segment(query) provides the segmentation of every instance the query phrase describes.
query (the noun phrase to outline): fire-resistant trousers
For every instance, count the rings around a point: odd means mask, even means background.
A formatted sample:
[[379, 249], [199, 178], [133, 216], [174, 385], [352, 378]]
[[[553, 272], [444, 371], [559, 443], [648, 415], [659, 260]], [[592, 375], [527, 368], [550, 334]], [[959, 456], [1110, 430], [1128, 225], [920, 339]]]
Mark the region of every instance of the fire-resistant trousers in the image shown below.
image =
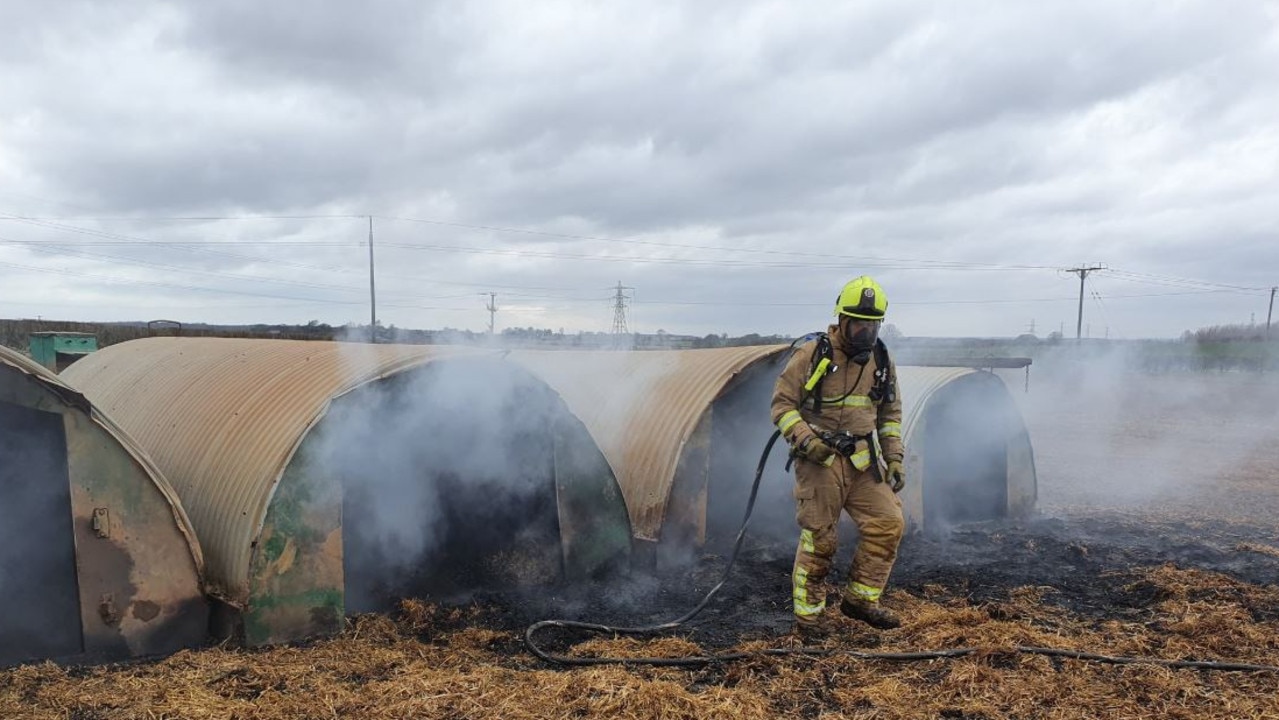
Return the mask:
[[846, 595], [876, 602], [887, 583], [904, 529], [904, 520], [900, 501], [887, 483], [881, 482], [873, 468], [858, 472], [846, 458], [839, 458], [830, 468], [803, 459], [795, 463], [797, 518], [801, 533], [792, 576], [794, 613], [801, 622], [815, 620], [825, 608], [825, 584], [837, 547], [837, 526], [841, 511], [846, 511], [857, 526], [860, 536], [851, 567]]

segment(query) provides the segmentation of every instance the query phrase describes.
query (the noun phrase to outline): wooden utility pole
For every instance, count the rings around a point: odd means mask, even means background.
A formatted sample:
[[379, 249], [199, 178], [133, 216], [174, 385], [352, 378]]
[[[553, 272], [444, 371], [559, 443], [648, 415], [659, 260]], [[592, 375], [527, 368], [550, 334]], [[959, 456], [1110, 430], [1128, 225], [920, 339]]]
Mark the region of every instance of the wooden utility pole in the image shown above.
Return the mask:
[[370, 295], [370, 309], [371, 315], [369, 343], [377, 343], [377, 337], [376, 333], [377, 327], [376, 301], [375, 286], [374, 257], [374, 247], [373, 216], [369, 215], [368, 220], [369, 273]]
[[490, 319], [488, 327], [488, 334], [493, 335], [495, 328], [495, 313], [497, 312], [498, 308], [495, 301], [496, 293], [494, 292], [483, 293], [486, 294], [490, 297], [488, 304], [487, 302], [486, 307], [490, 315]]
[[1083, 322], [1082, 317], [1086, 278], [1089, 273], [1107, 269], [1104, 265], [1098, 264], [1088, 266], [1082, 266], [1065, 270], [1080, 277], [1080, 286], [1077, 321], [1077, 342], [1081, 340], [1082, 336]]
[[1266, 326], [1266, 335], [1267, 341], [1270, 337], [1271, 322], [1273, 314], [1273, 309], [1276, 292], [1279, 288], [1279, 286], [1275, 286], [1271, 288], [1269, 308], [1268, 310]]

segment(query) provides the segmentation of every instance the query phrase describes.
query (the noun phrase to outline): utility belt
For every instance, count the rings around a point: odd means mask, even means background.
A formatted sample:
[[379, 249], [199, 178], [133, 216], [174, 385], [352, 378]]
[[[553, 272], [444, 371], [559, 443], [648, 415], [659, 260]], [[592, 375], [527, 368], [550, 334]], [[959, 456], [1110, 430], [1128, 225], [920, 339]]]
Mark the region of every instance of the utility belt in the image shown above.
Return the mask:
[[[876, 436], [873, 431], [863, 435], [858, 435], [845, 431], [828, 431], [814, 428], [819, 439], [834, 450], [839, 456], [847, 458], [857, 471], [865, 471], [873, 467], [879, 475], [879, 450]], [[795, 456], [793, 452], [791, 457], [788, 461], [785, 469], [789, 471]], [[865, 442], [865, 449], [858, 450], [858, 444]]]
[[[873, 467], [878, 471], [879, 463], [878, 448], [874, 432], [863, 435], [855, 435], [846, 431], [833, 432], [829, 431], [820, 431], [817, 436], [840, 455], [849, 459], [856, 470], [863, 471]], [[858, 451], [858, 446], [860, 442], [865, 442], [865, 449]]]

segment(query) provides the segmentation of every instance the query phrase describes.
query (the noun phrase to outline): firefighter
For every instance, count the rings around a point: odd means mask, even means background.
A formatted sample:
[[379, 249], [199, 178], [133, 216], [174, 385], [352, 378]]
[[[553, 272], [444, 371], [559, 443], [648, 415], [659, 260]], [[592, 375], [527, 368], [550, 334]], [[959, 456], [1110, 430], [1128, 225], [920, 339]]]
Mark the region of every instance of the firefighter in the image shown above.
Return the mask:
[[901, 427], [901, 400], [897, 392], [896, 369], [878, 335], [888, 305], [884, 290], [871, 278], [863, 275], [845, 284], [835, 307], [836, 323], [797, 348], [776, 382], [772, 403], [772, 418], [791, 447], [795, 465], [797, 518], [801, 533], [792, 575], [793, 605], [797, 630], [803, 637], [821, 637], [829, 633], [829, 624], [822, 619], [826, 606], [825, 584], [837, 546], [837, 526], [843, 509], [858, 526], [859, 539], [840, 604], [841, 613], [880, 629], [898, 628], [901, 620], [879, 602], [893, 565], [905, 523], [898, 494], [906, 482]]

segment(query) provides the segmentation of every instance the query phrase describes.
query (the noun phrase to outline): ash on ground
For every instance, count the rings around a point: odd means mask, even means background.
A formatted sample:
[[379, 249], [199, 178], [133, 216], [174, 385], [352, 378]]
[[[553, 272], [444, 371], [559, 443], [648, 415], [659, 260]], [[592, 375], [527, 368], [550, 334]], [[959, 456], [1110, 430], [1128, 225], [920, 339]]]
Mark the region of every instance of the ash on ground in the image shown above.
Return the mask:
[[[957, 527], [940, 536], [910, 535], [904, 540], [885, 603], [891, 607], [895, 591], [923, 595], [935, 600], [951, 598], [998, 609], [1018, 588], [1038, 587], [1044, 601], [1099, 622], [1109, 620], [1138, 621], [1164, 598], [1137, 580], [1140, 570], [1169, 563], [1181, 568], [1219, 572], [1250, 585], [1279, 585], [1279, 543], [1272, 528], [1266, 526], [1112, 513], [1038, 518], [1021, 522], [988, 522]], [[534, 621], [555, 618], [622, 626], [658, 624], [674, 619], [691, 609], [722, 577], [727, 557], [705, 554], [687, 567], [652, 573], [636, 572], [588, 582], [520, 588], [493, 588], [431, 600], [444, 605], [471, 606], [463, 623], [516, 632]], [[776, 638], [791, 632], [790, 576], [794, 547], [777, 543], [752, 542], [749, 538], [728, 582], [702, 614], [674, 634], [692, 640], [708, 650], [727, 648], [748, 640]], [[837, 598], [851, 557], [853, 537], [844, 537], [829, 584], [831, 598]], [[1279, 619], [1279, 607], [1248, 607], [1258, 621]], [[580, 637], [565, 633], [555, 640], [566, 642]]]

